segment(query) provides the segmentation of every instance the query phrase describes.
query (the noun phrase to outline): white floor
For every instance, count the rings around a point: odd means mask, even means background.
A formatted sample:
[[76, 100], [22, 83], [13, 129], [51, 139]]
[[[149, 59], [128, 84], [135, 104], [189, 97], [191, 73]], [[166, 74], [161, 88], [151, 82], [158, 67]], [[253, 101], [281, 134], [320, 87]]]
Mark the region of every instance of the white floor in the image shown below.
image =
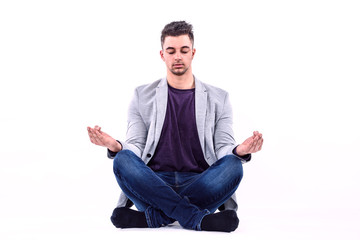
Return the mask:
[[274, 210], [264, 209], [257, 211], [253, 209], [243, 210], [239, 211], [240, 223], [239, 227], [234, 233], [199, 232], [182, 229], [176, 222], [172, 225], [158, 229], [117, 229], [113, 227], [106, 214], [94, 216], [50, 217], [15, 217], [0, 218], [1, 229], [0, 232], [0, 239], [69, 239], [126, 239], [141, 239], [218, 239], [224, 237], [227, 239], [240, 239], [244, 240], [253, 239], [336, 239], [356, 240], [360, 239], [359, 220], [356, 216], [359, 216], [359, 212], [338, 212], [292, 211], [286, 212], [278, 209]]

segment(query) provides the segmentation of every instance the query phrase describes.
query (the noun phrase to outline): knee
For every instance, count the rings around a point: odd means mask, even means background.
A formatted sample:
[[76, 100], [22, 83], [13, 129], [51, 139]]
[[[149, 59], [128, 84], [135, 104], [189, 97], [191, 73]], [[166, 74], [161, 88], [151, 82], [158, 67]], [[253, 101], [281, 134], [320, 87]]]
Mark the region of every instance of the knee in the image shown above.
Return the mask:
[[118, 152], [114, 159], [113, 164], [113, 169], [114, 173], [118, 175], [121, 174], [122, 171], [129, 171], [129, 169], [133, 168], [134, 158], [138, 157], [131, 151], [129, 150], [123, 150], [119, 152]]
[[113, 166], [114, 172], [117, 170], [122, 168], [122, 166], [121, 166], [127, 158], [126, 155], [125, 151], [122, 151], [118, 152], [113, 160]]
[[233, 155], [228, 155], [224, 157], [224, 162], [226, 166], [226, 171], [228, 175], [233, 177], [231, 178], [235, 178], [239, 179], [239, 183], [240, 182], [243, 176], [243, 168], [241, 160], [237, 157]]

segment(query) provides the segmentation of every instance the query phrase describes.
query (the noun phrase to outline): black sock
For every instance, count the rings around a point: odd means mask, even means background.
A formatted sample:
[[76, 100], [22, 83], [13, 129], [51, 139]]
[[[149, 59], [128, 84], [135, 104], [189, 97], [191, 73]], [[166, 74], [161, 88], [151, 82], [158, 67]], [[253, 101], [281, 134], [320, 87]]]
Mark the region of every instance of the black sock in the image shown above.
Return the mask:
[[145, 215], [145, 213], [130, 209], [125, 207], [120, 207], [122, 208], [115, 208], [111, 217], [111, 220], [115, 227], [120, 228], [146, 228], [148, 227]]
[[238, 227], [239, 221], [239, 220], [235, 211], [233, 210], [227, 210], [212, 214], [206, 215], [203, 219], [201, 223], [201, 229], [207, 231], [214, 231], [229, 232], [233, 231]]

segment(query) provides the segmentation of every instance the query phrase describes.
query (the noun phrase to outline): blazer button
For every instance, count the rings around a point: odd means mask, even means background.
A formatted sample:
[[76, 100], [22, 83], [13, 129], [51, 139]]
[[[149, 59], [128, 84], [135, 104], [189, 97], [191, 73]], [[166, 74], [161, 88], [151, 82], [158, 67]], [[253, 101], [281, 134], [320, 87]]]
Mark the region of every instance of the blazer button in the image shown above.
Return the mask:
[[148, 159], [149, 158], [152, 156], [149, 152], [147, 155]]

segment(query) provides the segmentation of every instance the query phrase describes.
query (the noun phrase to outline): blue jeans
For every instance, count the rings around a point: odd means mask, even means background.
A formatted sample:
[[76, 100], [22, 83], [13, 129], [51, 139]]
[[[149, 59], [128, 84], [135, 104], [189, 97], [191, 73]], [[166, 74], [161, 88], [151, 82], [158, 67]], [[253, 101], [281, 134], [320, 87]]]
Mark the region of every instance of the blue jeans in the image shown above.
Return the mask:
[[118, 184], [127, 197], [133, 202], [138, 210], [145, 213], [148, 226], [154, 228], [169, 224], [177, 220], [181, 226], [188, 229], [201, 230], [201, 222], [204, 216], [213, 212], [232, 196], [239, 185], [243, 175], [242, 161], [233, 155], [229, 155], [222, 158], [212, 165], [202, 173], [176, 172], [154, 172], [138, 157], [130, 150], [119, 151], [114, 159], [114, 171]]

